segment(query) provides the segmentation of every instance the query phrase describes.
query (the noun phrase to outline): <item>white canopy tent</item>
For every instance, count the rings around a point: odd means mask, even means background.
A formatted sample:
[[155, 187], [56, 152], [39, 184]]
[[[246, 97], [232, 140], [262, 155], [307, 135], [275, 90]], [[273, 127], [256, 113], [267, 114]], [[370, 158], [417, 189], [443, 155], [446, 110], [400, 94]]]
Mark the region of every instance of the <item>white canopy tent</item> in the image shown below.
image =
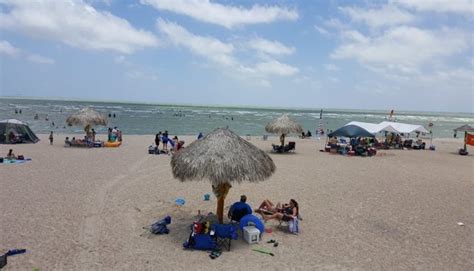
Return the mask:
[[344, 126], [351, 125], [355, 125], [365, 129], [366, 130], [373, 134], [380, 133], [378, 132], [385, 131], [391, 132], [395, 132], [397, 131], [390, 126], [384, 126], [380, 124], [370, 123], [364, 122], [352, 121], [347, 124]]
[[383, 127], [387, 127], [388, 129], [383, 128], [383, 131], [393, 132], [401, 133], [405, 133], [407, 134], [415, 132], [428, 133], [430, 132], [422, 126], [420, 125], [416, 125], [403, 123], [393, 122], [384, 121], [379, 124]]
[[345, 126], [350, 125], [355, 125], [360, 127], [368, 131], [373, 134], [385, 131], [387, 132], [400, 133], [408, 134], [413, 132], [430, 133], [423, 126], [403, 123], [393, 122], [384, 121], [378, 124], [354, 121], [353, 121], [346, 124]]

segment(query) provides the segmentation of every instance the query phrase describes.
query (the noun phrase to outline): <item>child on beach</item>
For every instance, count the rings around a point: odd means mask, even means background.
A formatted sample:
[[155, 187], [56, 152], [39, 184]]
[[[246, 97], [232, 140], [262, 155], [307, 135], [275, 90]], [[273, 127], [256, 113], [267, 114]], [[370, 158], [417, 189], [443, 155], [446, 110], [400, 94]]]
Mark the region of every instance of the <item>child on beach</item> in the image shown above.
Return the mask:
[[53, 145], [53, 141], [54, 139], [53, 135], [53, 131], [51, 131], [49, 137], [50, 145]]
[[12, 149], [9, 149], [9, 151], [6, 157], [4, 158], [9, 159], [13, 160], [17, 158], [15, 154], [14, 154]]

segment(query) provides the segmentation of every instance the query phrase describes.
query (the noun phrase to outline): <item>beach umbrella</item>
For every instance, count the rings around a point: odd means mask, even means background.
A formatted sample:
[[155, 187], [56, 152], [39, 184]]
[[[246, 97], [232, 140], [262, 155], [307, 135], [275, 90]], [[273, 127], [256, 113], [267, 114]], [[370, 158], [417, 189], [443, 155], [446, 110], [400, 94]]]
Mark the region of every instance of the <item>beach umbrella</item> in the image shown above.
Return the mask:
[[217, 206], [217, 214], [220, 224], [223, 220], [223, 208], [225, 198], [232, 184], [239, 183], [243, 181], [256, 182], [264, 180], [273, 174], [276, 168], [272, 159], [264, 152], [228, 129], [218, 128], [203, 138], [195, 141], [185, 148], [178, 151], [171, 159], [171, 164], [173, 176], [181, 181], [210, 179], [215, 194], [218, 199]]
[[91, 126], [96, 125], [103, 125], [103, 126], [107, 125], [107, 118], [102, 114], [89, 107], [87, 107], [73, 114], [66, 119], [66, 123], [70, 126], [84, 126], [84, 130], [87, 132], [90, 130]]
[[270, 133], [272, 133], [279, 134], [283, 136], [283, 140], [282, 144], [284, 144], [284, 139], [287, 134], [292, 133], [300, 133], [304, 132], [300, 124], [293, 120], [294, 119], [289, 118], [287, 114], [283, 114], [282, 116], [271, 121], [271, 122], [266, 125], [265, 130]]
[[474, 132], [474, 127], [471, 126], [466, 124], [467, 125], [463, 125], [455, 129], [454, 130], [455, 133], [459, 131], [465, 133], [464, 138], [464, 145], [463, 149], [465, 153], [467, 151], [467, 147], [466, 144], [468, 141], [468, 132]]
[[454, 129], [454, 131], [467, 132], [474, 132], [474, 127], [471, 126], [466, 124]]
[[355, 125], [347, 125], [338, 129], [333, 132], [328, 134], [328, 137], [339, 136], [352, 138], [357, 137], [376, 137], [371, 133], [365, 129], [359, 126]]

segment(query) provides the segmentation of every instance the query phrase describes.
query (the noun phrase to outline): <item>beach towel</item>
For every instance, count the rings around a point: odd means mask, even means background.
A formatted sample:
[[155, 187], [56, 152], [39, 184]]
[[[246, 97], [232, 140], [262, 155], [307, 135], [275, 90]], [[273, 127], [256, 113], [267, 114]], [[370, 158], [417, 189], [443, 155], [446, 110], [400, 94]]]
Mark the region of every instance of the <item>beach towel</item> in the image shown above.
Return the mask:
[[0, 163], [1, 164], [23, 164], [27, 162], [32, 161], [32, 159], [30, 158], [26, 158], [23, 160], [15, 160], [5, 159], [4, 158], [3, 163]]

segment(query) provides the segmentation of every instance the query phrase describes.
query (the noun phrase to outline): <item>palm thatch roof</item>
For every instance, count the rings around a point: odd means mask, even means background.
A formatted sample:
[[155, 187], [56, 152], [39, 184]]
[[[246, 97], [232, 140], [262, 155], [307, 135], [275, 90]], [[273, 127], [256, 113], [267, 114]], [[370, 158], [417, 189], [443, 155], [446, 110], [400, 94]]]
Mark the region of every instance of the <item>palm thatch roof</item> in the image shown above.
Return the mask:
[[472, 132], [474, 131], [474, 127], [471, 126], [466, 124], [467, 125], [463, 125], [453, 130], [456, 131], [458, 131], [465, 132], [463, 131]]
[[301, 133], [303, 130], [300, 124], [293, 120], [294, 119], [289, 118], [287, 114], [283, 114], [282, 116], [273, 120], [269, 123], [266, 125], [265, 130], [270, 133], [282, 134], [297, 133]]
[[81, 126], [102, 125], [107, 125], [107, 119], [105, 116], [91, 108], [88, 107], [81, 110], [73, 114], [66, 119], [67, 124], [71, 126], [74, 125]]
[[171, 166], [174, 177], [182, 181], [209, 179], [214, 186], [225, 183], [248, 181], [253, 182], [262, 181], [272, 175], [276, 168], [274, 162], [267, 154], [228, 129], [218, 128], [203, 138], [195, 141], [185, 148], [177, 152], [171, 159]]

